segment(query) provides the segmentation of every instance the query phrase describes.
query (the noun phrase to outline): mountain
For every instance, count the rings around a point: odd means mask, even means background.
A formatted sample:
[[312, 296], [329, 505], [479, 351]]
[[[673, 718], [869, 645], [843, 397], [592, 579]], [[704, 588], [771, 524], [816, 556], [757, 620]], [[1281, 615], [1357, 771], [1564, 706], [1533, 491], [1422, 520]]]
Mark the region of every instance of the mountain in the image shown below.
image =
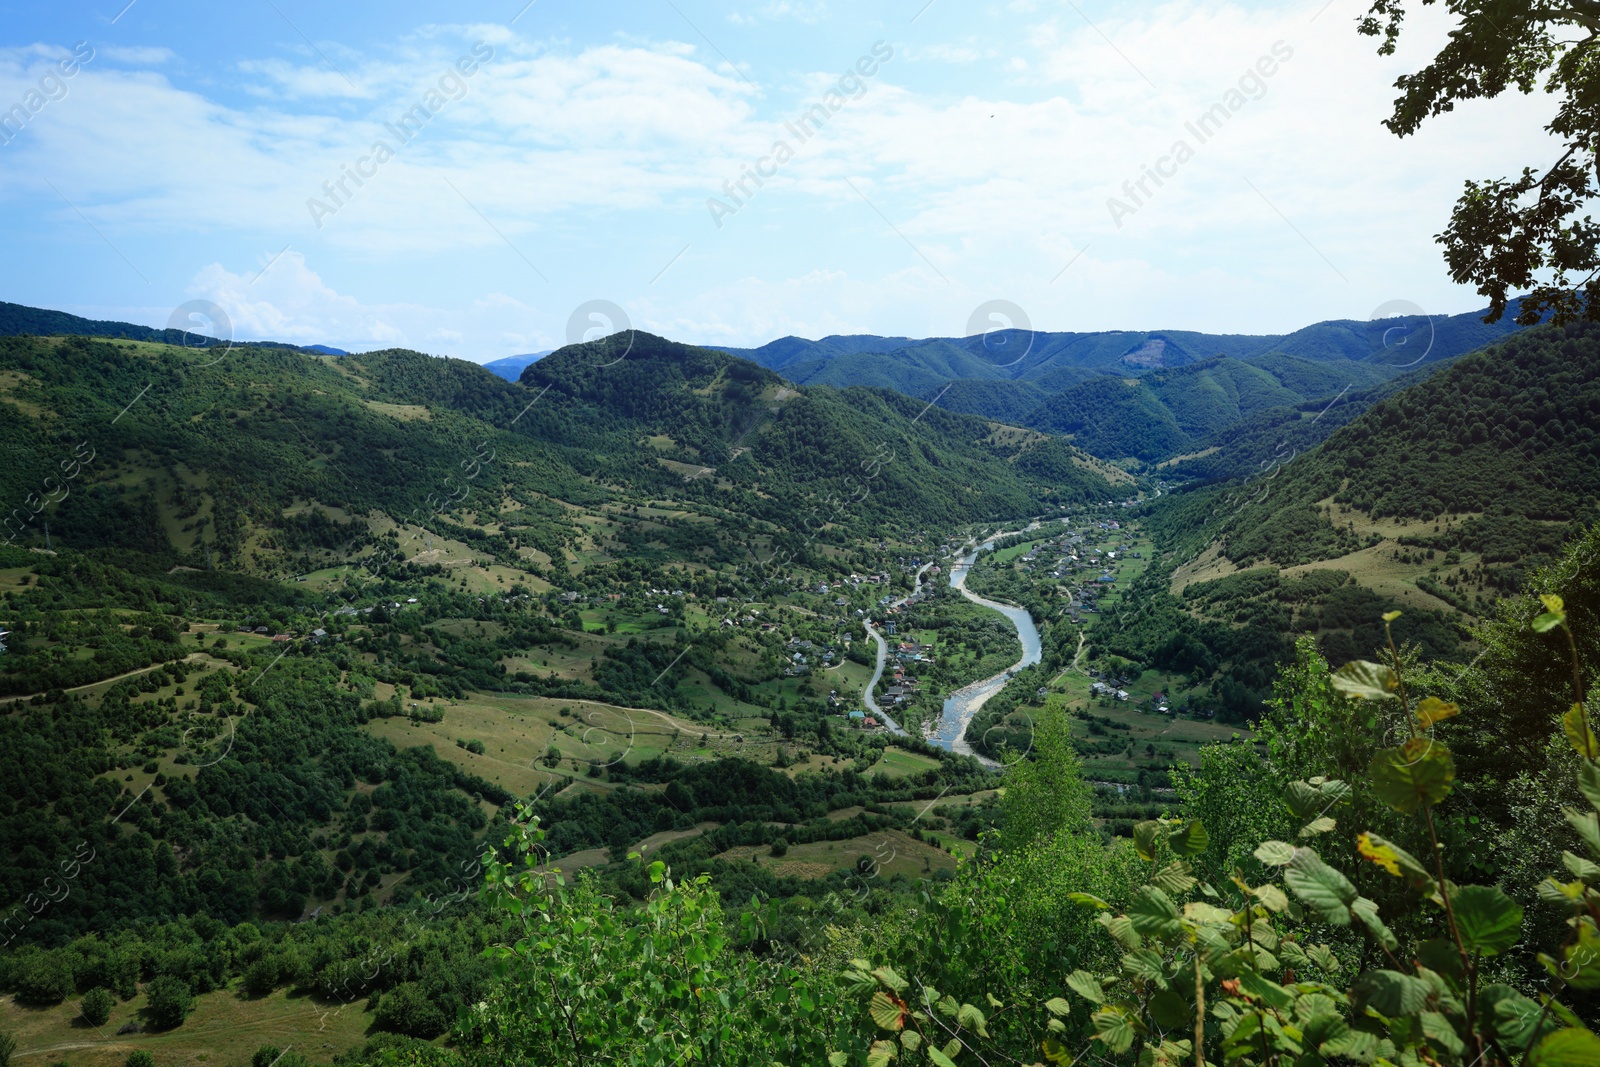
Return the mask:
[[506, 357], [485, 363], [484, 367], [499, 376], [509, 381], [516, 381], [527, 366], [549, 354], [549, 349], [543, 352]]
[[1434, 367], [1518, 329], [1509, 317], [1494, 325], [1483, 324], [1481, 313], [1435, 318], [1412, 315], [1369, 321], [1331, 320], [1284, 335], [1216, 335], [1186, 331], [1036, 332], [1009, 330], [974, 337], [914, 339], [866, 335], [830, 336], [815, 342], [789, 336], [756, 349], [724, 349], [781, 372], [797, 384], [870, 385], [930, 400], [948, 409], [1066, 435], [1091, 454], [1111, 460], [1131, 458], [1152, 464], [1220, 447], [1232, 433], [1248, 428], [1269, 411], [1289, 412], [1339, 398], [1346, 406], [1364, 403], [1373, 387], [1421, 368]]
[[236, 342], [226, 339], [218, 339], [178, 329], [158, 329], [124, 322], [91, 320], [65, 312], [35, 308], [0, 301], [0, 336], [73, 336], [122, 339], [199, 348], [212, 346], [285, 348], [320, 354], [345, 355], [343, 351], [322, 345], [298, 346], [281, 342]]

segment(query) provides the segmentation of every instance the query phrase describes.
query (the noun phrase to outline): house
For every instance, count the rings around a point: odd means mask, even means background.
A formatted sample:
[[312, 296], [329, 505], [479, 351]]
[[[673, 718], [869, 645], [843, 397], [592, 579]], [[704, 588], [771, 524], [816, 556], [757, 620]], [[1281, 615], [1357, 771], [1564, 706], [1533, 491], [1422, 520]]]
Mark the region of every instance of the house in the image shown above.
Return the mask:
[[312, 632], [311, 637], [314, 641], [320, 642], [328, 636], [326, 629], [318, 628]]

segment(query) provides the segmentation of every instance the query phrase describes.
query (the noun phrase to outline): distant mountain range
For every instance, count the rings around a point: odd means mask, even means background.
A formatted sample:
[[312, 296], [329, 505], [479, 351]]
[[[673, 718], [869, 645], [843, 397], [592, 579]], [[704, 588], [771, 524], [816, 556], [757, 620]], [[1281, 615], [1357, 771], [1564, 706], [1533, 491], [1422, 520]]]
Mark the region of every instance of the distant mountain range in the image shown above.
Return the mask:
[[504, 357], [482, 365], [493, 373], [509, 381], [518, 381], [526, 367], [549, 354], [553, 350], [547, 350], [542, 352]]
[[[1251, 450], [1234, 447], [1262, 427], [1290, 424], [1337, 401], [1343, 406], [1340, 417], [1308, 423], [1295, 431], [1297, 446], [1308, 447], [1402, 384], [1516, 331], [1514, 306], [1499, 324], [1486, 325], [1481, 312], [1438, 318], [1412, 316], [1366, 321], [1331, 319], [1285, 335], [1231, 335], [1180, 331], [1035, 332], [1012, 329], [953, 339], [836, 335], [815, 341], [789, 336], [756, 348], [706, 347], [753, 362], [798, 385], [884, 388], [959, 413], [1065, 436], [1081, 449], [1103, 459], [1164, 463], [1193, 456], [1191, 473], [1204, 477], [1230, 476]], [[63, 312], [0, 303], [0, 335], [95, 336], [194, 345], [196, 335], [118, 322], [93, 321]], [[483, 365], [506, 381], [519, 381], [527, 368], [551, 353], [541, 352], [504, 357]], [[250, 344], [321, 354], [348, 355], [325, 345]]]
[[1279, 408], [1284, 413], [1337, 398], [1364, 396], [1389, 382], [1476, 350], [1517, 330], [1512, 312], [1494, 326], [1482, 322], [1484, 311], [1441, 318], [1406, 316], [1369, 321], [1331, 320], [1285, 335], [1221, 335], [1182, 331], [1036, 332], [1012, 329], [967, 337], [918, 339], [869, 335], [829, 336], [815, 342], [788, 336], [755, 349], [721, 348], [774, 370], [797, 384], [882, 387], [937, 403], [940, 407], [1067, 436], [1092, 455], [1157, 462], [1210, 448], [1245, 421]]

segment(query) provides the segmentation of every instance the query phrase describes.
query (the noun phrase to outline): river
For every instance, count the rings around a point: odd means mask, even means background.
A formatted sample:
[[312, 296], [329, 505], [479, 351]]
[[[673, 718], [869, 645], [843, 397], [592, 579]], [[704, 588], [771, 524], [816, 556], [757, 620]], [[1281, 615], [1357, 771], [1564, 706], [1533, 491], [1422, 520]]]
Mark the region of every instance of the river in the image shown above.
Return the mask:
[[1004, 535], [997, 535], [954, 564], [950, 573], [950, 584], [969, 600], [1004, 615], [1016, 627], [1023, 649], [1022, 658], [1006, 671], [969, 684], [950, 695], [944, 703], [941, 716], [929, 740], [958, 754], [975, 755], [965, 736], [971, 720], [986, 702], [1003, 688], [1012, 672], [1039, 663], [1043, 652], [1040, 635], [1027, 610], [987, 599], [965, 589], [966, 578], [979, 553], [992, 547], [993, 541]]

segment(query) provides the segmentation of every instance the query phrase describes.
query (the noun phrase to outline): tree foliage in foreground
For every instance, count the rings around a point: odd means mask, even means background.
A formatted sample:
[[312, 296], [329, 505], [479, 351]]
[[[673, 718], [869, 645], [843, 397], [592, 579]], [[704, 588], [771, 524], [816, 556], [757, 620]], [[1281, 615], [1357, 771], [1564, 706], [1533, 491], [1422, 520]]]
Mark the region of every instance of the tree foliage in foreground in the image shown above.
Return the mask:
[[[1447, 42], [1424, 68], [1396, 80], [1400, 94], [1385, 125], [1399, 137], [1417, 132], [1424, 122], [1474, 99], [1494, 99], [1512, 88], [1527, 95], [1541, 88], [1558, 102], [1546, 129], [1558, 143], [1559, 156], [1543, 168], [1525, 167], [1517, 177], [1468, 181], [1440, 241], [1454, 281], [1473, 285], [1492, 301], [1489, 321], [1497, 321], [1509, 307], [1512, 294], [1527, 291], [1514, 315], [1519, 323], [1530, 326], [1550, 312], [1555, 323], [1600, 318], [1600, 226], [1584, 211], [1600, 191], [1600, 104], [1600, 63], [1600, 5], [1591, 0], [1551, 3], [1544, 0], [1448, 0], [1454, 20]], [[1359, 32], [1383, 38], [1379, 54], [1393, 54], [1407, 13], [1406, 0], [1373, 0]]]

